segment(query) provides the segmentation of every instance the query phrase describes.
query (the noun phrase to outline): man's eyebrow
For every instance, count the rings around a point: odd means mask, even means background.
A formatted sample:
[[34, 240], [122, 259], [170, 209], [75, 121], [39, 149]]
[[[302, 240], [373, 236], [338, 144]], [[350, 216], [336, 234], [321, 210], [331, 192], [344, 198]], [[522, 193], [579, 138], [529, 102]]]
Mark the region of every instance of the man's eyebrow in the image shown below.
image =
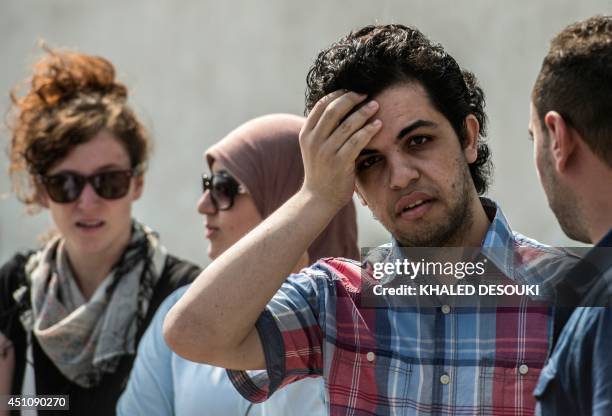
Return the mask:
[[[397, 134], [396, 140], [399, 140], [411, 132], [421, 127], [431, 127], [435, 128], [438, 127], [438, 124], [432, 121], [428, 120], [419, 119], [410, 124], [402, 129], [398, 135]], [[378, 153], [378, 151], [374, 149], [369, 149], [365, 148], [359, 153], [358, 158], [365, 156]]]
[[422, 127], [438, 127], [438, 124], [432, 121], [420, 119], [415, 121], [409, 125], [403, 128], [399, 133], [396, 138], [398, 140], [402, 138], [414, 130], [419, 128]]

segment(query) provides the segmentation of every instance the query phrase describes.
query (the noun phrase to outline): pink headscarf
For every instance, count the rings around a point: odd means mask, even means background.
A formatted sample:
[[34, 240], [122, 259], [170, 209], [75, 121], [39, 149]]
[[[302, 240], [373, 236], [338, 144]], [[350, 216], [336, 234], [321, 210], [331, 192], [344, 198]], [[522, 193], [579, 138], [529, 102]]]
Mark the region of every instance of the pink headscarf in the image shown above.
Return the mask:
[[[303, 164], [298, 139], [300, 130], [305, 121], [303, 117], [287, 114], [272, 114], [253, 119], [238, 127], [205, 152], [209, 168], [215, 160], [220, 161], [234, 177], [246, 187], [263, 219], [266, 218], [298, 191], [302, 185], [304, 176]], [[332, 220], [308, 249], [309, 260], [313, 262], [324, 257], [342, 257], [358, 259], [356, 214], [354, 205], [351, 200]]]

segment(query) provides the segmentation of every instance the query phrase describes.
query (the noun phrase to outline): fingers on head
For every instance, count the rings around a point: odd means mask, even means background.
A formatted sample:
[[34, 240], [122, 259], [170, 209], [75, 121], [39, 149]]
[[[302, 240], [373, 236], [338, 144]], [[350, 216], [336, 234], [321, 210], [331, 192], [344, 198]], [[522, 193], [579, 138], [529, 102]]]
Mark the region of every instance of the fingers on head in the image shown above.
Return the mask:
[[347, 93], [345, 90], [337, 90], [329, 94], [328, 94], [322, 98], [315, 104], [307, 118], [304, 128], [306, 130], [310, 130], [314, 129], [326, 108], [336, 99]]
[[345, 141], [343, 145], [339, 148], [338, 152], [341, 157], [347, 157], [353, 161], [358, 157], [360, 153], [381, 128], [382, 123], [379, 119], [375, 119], [358, 130]]
[[330, 144], [336, 151], [340, 149], [346, 140], [347, 140], [367, 123], [375, 114], [378, 109], [378, 104], [375, 100], [370, 102], [362, 106], [346, 118], [335, 130], [329, 140]]

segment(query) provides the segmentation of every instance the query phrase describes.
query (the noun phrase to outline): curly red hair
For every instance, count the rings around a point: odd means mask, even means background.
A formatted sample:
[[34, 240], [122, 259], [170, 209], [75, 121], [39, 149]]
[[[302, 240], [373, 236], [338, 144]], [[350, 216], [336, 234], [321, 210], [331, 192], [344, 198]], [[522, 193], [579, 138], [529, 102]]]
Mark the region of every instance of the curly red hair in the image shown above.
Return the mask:
[[34, 179], [36, 175], [44, 174], [65, 157], [78, 145], [86, 142], [103, 130], [110, 132], [123, 144], [129, 155], [132, 167], [140, 173], [144, 171], [150, 152], [150, 142], [147, 131], [127, 104], [127, 88], [115, 79], [115, 68], [109, 61], [101, 57], [87, 55], [72, 51], [56, 50], [45, 47], [46, 54], [35, 64], [32, 76], [29, 80], [29, 90], [20, 98], [17, 93], [19, 86], [13, 88], [10, 94], [12, 104], [8, 124], [12, 136], [9, 151], [10, 163], [9, 172], [17, 197], [30, 208], [38, 208], [38, 191]]

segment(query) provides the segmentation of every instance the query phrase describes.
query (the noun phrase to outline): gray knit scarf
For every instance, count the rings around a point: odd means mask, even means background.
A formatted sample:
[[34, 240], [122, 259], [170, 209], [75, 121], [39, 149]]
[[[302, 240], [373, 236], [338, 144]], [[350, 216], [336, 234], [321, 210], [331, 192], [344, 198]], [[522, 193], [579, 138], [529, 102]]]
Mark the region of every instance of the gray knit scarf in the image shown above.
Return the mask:
[[[84, 299], [72, 274], [63, 239], [58, 237], [49, 242], [43, 249], [31, 255], [26, 266], [27, 281], [30, 287], [31, 308], [20, 315], [24, 329], [33, 333], [44, 352], [66, 377], [85, 389], [97, 385], [104, 374], [114, 372], [123, 356], [135, 354], [137, 331], [146, 314], [153, 291], [165, 264], [166, 252], [155, 233], [137, 222], [133, 222], [131, 240], [120, 259], [88, 301]], [[15, 296], [28, 292], [17, 289]]]

